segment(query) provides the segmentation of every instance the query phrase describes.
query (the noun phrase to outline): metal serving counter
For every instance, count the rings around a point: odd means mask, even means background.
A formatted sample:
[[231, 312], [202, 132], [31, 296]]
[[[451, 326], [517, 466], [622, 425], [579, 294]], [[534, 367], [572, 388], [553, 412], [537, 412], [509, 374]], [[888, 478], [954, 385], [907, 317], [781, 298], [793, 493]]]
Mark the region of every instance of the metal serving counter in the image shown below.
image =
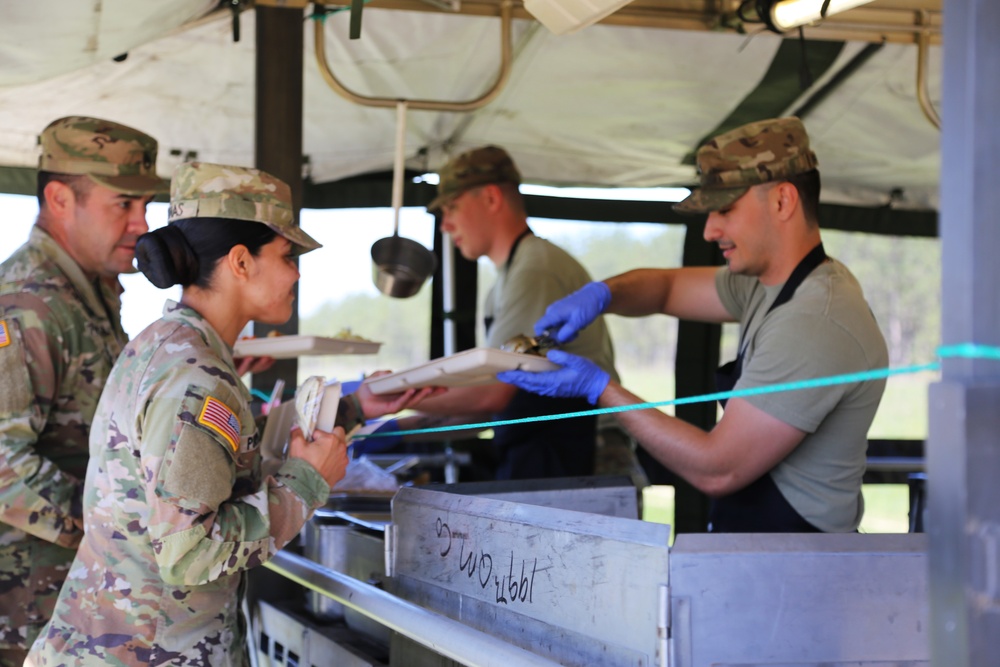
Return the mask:
[[[669, 526], [636, 520], [482, 497], [413, 488], [402, 489], [393, 501], [391, 580], [394, 594], [566, 665], [643, 664], [643, 656], [656, 655], [665, 647], [665, 630], [659, 609], [666, 596]], [[405, 645], [398, 647], [407, 657], [397, 664], [420, 665], [419, 649], [407, 650]]]
[[732, 534], [728, 535], [680, 535], [671, 551], [670, 586], [671, 654], [669, 664], [678, 667], [695, 666], [780, 665], [784, 667], [912, 667], [929, 665], [927, 536], [914, 534], [802, 534], [790, 535]]
[[[384, 627], [381, 637], [346, 618], [346, 625], [384, 646], [391, 667], [470, 665], [611, 665], [693, 667], [922, 667], [929, 664], [926, 540], [924, 535], [682, 535], [669, 547], [669, 526], [638, 521], [634, 486], [589, 478], [553, 482], [464, 484], [401, 489], [392, 501], [391, 518], [384, 531], [384, 568], [380, 573], [341, 574], [291, 554], [281, 553], [268, 566], [301, 585], [332, 597], [348, 610]], [[269, 655], [259, 655], [272, 664], [286, 664]], [[340, 664], [310, 660], [308, 665]]]

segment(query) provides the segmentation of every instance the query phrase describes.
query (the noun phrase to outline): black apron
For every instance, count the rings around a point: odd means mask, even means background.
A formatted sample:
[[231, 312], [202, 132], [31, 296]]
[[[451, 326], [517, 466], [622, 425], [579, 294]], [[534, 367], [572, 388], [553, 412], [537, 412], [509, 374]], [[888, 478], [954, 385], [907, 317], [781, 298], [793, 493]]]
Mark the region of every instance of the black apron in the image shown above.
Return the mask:
[[[748, 486], [727, 496], [712, 500], [710, 511], [710, 532], [821, 532], [801, 516], [786, 500], [771, 477], [769, 472]], [[764, 316], [789, 301], [798, 287], [812, 271], [827, 259], [821, 242], [798, 264]], [[719, 368], [715, 375], [717, 390], [721, 392], [732, 391], [742, 373], [743, 356], [746, 350], [745, 330], [741, 336], [737, 358]], [[719, 403], [724, 408], [727, 400], [720, 399]]]
[[[594, 473], [597, 421], [596, 415], [566, 419], [532, 422], [495, 427], [493, 441], [500, 461], [494, 477], [501, 480], [588, 476]], [[585, 398], [560, 398], [541, 396], [517, 389], [511, 401], [505, 409], [494, 417], [499, 420], [516, 419], [582, 411], [592, 408]], [[531, 231], [526, 229], [514, 242], [505, 266], [510, 266], [520, 243]], [[494, 318], [484, 318], [487, 337]]]
[[[530, 228], [524, 230], [515, 240], [512, 246], [505, 264], [508, 268], [512, 263], [516, 252], [522, 240], [527, 236], [533, 233]], [[484, 326], [486, 335], [488, 336], [493, 323], [494, 317], [490, 316], [484, 318]]]

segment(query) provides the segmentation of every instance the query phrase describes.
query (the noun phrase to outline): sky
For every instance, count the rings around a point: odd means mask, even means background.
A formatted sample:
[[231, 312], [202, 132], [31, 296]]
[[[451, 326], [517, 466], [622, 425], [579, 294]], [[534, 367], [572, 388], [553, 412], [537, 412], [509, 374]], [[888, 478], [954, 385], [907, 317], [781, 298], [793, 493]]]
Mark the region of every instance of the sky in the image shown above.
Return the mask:
[[[299, 284], [299, 313], [305, 317], [329, 300], [336, 300], [351, 293], [379, 294], [372, 281], [371, 245], [378, 239], [393, 235], [394, 215], [392, 208], [302, 210], [301, 223], [304, 230], [324, 245], [324, 249], [301, 256], [300, 267], [304, 279]], [[165, 290], [156, 289], [140, 274], [123, 274], [120, 278], [125, 290], [122, 299], [122, 325], [131, 338], [160, 316], [165, 299], [180, 298], [180, 288], [176, 286]], [[0, 215], [4, 228], [0, 238], [0, 262], [27, 240], [38, 211], [36, 197], [0, 194]], [[521, 185], [524, 193], [564, 196], [676, 201], [687, 194], [685, 189], [627, 189], [595, 191], [581, 188], [560, 189]], [[400, 235], [417, 241], [430, 248], [433, 243], [433, 218], [422, 208], [409, 207], [400, 210]], [[534, 220], [530, 224], [537, 233], [558, 243], [558, 238], [574, 235], [593, 227], [594, 223]], [[167, 204], [153, 202], [147, 209], [147, 220], [151, 230], [166, 224]], [[629, 225], [638, 234], [658, 229], [659, 225]]]

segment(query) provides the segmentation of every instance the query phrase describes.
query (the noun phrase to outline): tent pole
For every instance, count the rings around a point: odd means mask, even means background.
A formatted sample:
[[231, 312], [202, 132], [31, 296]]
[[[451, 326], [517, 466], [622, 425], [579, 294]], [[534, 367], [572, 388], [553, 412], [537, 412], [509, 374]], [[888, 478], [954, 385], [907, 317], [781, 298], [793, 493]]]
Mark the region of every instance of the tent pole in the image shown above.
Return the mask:
[[[295, 217], [298, 221], [302, 204], [303, 86], [304, 39], [302, 25], [305, 13], [300, 9], [259, 6], [255, 8], [256, 40], [255, 125], [254, 165], [285, 181], [291, 189]], [[297, 385], [297, 359], [277, 361], [268, 371], [253, 374], [252, 387], [269, 395], [278, 379], [284, 380], [286, 387], [293, 391]], [[294, 308], [290, 321], [276, 327], [254, 322], [253, 335], [260, 337], [275, 329], [286, 335], [298, 334], [299, 325], [298, 308]], [[294, 287], [297, 304], [298, 288]]]

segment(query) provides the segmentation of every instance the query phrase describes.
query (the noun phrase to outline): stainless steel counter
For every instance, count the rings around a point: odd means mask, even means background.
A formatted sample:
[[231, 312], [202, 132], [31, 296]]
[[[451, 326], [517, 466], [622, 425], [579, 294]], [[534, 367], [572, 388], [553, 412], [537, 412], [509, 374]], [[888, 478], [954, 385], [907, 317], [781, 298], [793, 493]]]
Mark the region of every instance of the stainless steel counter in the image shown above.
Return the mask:
[[441, 667], [455, 665], [616, 665], [676, 667], [922, 667], [929, 664], [926, 539], [924, 535], [682, 535], [669, 547], [669, 526], [635, 520], [635, 493], [631, 486], [512, 487], [463, 485], [401, 489], [392, 502], [391, 523], [384, 527], [384, 568], [366, 584], [363, 576], [334, 572], [291, 554], [281, 553], [267, 566], [310, 590], [332, 597], [350, 612], [382, 628], [391, 667]]

